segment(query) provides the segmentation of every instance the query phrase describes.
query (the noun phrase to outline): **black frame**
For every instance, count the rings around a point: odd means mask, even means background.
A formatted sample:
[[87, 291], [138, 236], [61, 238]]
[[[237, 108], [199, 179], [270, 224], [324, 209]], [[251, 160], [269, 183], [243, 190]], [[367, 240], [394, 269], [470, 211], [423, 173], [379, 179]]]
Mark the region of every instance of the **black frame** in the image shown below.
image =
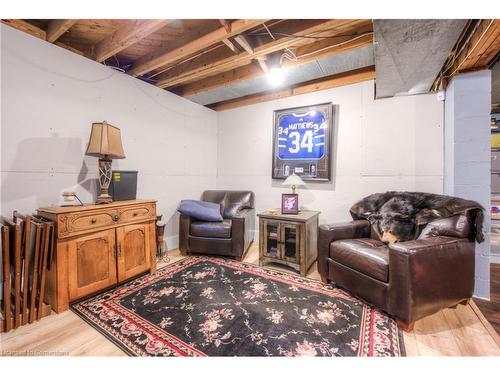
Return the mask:
[[[281, 213], [284, 214], [298, 214], [299, 212], [299, 201], [298, 194], [286, 193], [284, 194], [282, 194], [281, 205]], [[296, 202], [296, 206], [294, 210], [290, 210], [286, 211], [284, 209], [284, 199], [289, 197], [294, 197]]]
[[[333, 105], [330, 101], [329, 103], [324, 103], [312, 105], [275, 110], [273, 113], [273, 129], [272, 170], [271, 174], [273, 179], [278, 179], [283, 180], [287, 177], [281, 172], [285, 164], [289, 165], [290, 169], [290, 174], [294, 171], [296, 167], [300, 168], [309, 169], [312, 164], [316, 164], [316, 178], [307, 174], [296, 172], [304, 181], [311, 181], [328, 182], [332, 180], [333, 137], [334, 133], [334, 122], [335, 114]], [[322, 159], [316, 160], [312, 159], [296, 160], [282, 160], [278, 158], [278, 128], [280, 116], [295, 113], [307, 112], [313, 110], [325, 112], [328, 128], [325, 134], [325, 154]], [[320, 169], [319, 164], [326, 164], [325, 168]]]

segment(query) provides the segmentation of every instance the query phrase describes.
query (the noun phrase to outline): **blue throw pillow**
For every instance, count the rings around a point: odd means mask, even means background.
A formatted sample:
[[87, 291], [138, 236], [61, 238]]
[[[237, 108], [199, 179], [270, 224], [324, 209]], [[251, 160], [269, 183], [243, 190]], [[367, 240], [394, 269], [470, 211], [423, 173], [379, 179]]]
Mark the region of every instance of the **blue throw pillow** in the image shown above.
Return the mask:
[[220, 208], [220, 204], [209, 202], [194, 200], [182, 200], [178, 209], [179, 212], [185, 215], [190, 216], [196, 219], [204, 221], [208, 221], [219, 222], [223, 221]]

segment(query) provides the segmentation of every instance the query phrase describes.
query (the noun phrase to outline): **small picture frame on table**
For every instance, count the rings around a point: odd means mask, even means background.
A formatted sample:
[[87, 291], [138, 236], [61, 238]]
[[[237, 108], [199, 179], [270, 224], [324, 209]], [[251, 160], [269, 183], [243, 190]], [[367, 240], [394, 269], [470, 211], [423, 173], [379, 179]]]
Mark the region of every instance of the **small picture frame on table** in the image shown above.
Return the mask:
[[282, 194], [282, 198], [281, 213], [284, 214], [298, 214], [299, 212], [298, 194]]

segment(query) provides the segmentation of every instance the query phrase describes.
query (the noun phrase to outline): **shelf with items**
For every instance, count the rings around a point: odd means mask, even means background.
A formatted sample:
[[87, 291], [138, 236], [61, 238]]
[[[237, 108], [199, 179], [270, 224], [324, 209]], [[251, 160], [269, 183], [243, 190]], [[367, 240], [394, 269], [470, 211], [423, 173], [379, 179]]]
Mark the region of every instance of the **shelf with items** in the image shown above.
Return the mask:
[[269, 232], [268, 234], [268, 238], [270, 239], [277, 240], [278, 238], [278, 233], [276, 232]]

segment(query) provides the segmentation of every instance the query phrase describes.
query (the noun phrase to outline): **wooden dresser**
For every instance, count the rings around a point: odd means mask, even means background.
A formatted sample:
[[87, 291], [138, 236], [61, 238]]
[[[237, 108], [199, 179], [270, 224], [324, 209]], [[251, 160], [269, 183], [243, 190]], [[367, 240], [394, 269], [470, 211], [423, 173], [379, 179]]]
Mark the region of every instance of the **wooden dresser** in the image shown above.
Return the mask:
[[69, 303], [87, 296], [148, 271], [152, 273], [156, 270], [156, 242], [155, 238], [156, 200], [130, 200], [101, 205], [89, 205], [69, 207], [50, 207], [37, 209], [38, 214], [55, 222], [55, 237], [54, 255], [47, 276], [45, 299], [57, 313], [68, 309]]

